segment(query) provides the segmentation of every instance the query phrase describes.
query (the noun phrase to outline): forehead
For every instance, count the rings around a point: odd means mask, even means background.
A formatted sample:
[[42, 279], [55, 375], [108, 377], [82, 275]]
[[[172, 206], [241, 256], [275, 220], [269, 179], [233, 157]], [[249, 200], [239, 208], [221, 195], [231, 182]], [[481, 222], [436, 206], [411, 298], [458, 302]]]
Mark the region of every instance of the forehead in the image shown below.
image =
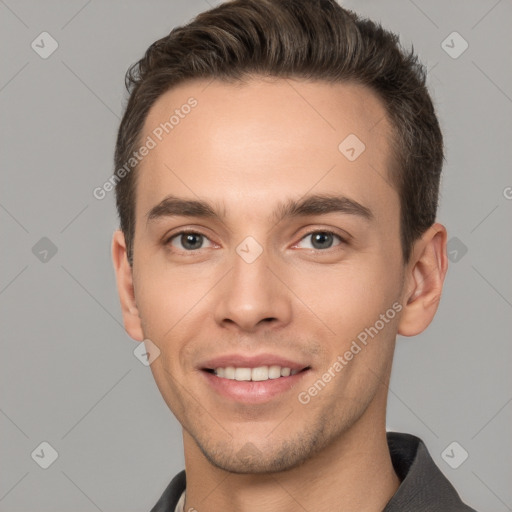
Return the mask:
[[151, 108], [144, 125], [141, 141], [151, 140], [152, 148], [139, 164], [137, 191], [137, 216], [144, 214], [168, 194], [192, 198], [207, 198], [214, 203], [236, 207], [235, 215], [255, 215], [262, 212], [274, 198], [299, 197], [309, 192], [323, 193], [337, 191], [362, 203], [371, 203], [384, 208], [391, 203], [398, 203], [398, 196], [388, 180], [391, 165], [390, 136], [391, 130], [383, 104], [373, 92], [360, 85], [278, 79], [253, 78], [245, 83], [197, 80], [181, 84], [162, 95]]

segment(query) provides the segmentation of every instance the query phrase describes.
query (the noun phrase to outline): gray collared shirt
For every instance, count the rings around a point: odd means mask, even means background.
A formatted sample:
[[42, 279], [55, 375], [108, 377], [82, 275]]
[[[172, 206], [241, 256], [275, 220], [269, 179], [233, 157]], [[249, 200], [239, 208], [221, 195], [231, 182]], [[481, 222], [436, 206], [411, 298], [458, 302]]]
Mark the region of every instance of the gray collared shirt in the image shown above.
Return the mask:
[[[395, 494], [384, 508], [383, 512], [477, 512], [463, 503], [454, 488], [434, 463], [423, 442], [419, 438], [409, 434], [388, 432], [387, 439], [392, 461], [395, 471], [402, 483]], [[186, 477], [184, 469], [174, 477], [156, 504], [150, 512], [182, 512], [183, 508], [186, 484]]]

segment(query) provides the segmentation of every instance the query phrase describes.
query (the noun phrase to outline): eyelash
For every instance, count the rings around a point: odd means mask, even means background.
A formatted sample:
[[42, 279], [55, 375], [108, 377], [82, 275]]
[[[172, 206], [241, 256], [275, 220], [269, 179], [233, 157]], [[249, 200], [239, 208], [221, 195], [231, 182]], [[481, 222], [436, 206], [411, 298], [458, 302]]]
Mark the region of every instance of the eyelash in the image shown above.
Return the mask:
[[[331, 235], [338, 238], [340, 242], [338, 245], [324, 249], [311, 249], [320, 252], [327, 252], [330, 250], [334, 250], [340, 245], [347, 244], [347, 240], [334, 231], [317, 229], [306, 233], [302, 236], [298, 243], [299, 243], [307, 237], [317, 233]], [[199, 231], [191, 230], [183, 230], [176, 233], [165, 239], [164, 244], [166, 246], [170, 245], [171, 241], [176, 238], [183, 235], [190, 234], [199, 235], [209, 240], [208, 236]], [[185, 250], [180, 252], [183, 252], [193, 254], [193, 253], [202, 249], [197, 249], [195, 250]]]
[[337, 233], [333, 231], [329, 230], [316, 229], [308, 232], [303, 235], [299, 241], [299, 243], [307, 237], [312, 235], [318, 233], [329, 235], [331, 235], [339, 240], [340, 243], [338, 245], [334, 245], [326, 249], [318, 249], [312, 248], [311, 250], [322, 252], [326, 252], [330, 251], [335, 250], [341, 245], [347, 244], [347, 240]]

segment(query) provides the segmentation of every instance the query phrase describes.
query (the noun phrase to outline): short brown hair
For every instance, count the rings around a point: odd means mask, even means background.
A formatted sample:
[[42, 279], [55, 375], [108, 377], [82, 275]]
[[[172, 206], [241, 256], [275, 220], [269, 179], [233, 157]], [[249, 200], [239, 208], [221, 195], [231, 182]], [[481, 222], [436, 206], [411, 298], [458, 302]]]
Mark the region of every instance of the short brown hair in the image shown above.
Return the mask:
[[[115, 153], [115, 169], [121, 168], [130, 158], [138, 144], [147, 114], [157, 99], [172, 87], [191, 79], [215, 79], [227, 81], [239, 81], [252, 76], [268, 76], [318, 81], [359, 83], [372, 89], [383, 102], [393, 128], [391, 146], [395, 164], [389, 175], [400, 197], [400, 225], [403, 260], [408, 262], [413, 243], [435, 222], [440, 178], [443, 160], [443, 140], [436, 114], [426, 86], [426, 72], [413, 51], [405, 51], [400, 44], [398, 36], [338, 5], [335, 0], [231, 0], [200, 14], [186, 25], [174, 28], [169, 34], [153, 43], [142, 58], [127, 71], [125, 82], [130, 95], [119, 129]], [[116, 199], [121, 228], [126, 238], [128, 260], [132, 265], [137, 175], [135, 168], [116, 184]]]

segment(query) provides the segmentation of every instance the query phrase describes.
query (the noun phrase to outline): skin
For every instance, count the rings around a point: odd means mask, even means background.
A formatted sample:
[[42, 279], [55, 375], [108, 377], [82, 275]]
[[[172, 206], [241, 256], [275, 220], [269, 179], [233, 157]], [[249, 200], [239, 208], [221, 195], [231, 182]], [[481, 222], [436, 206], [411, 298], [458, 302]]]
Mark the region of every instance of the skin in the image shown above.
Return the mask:
[[[133, 269], [127, 262], [124, 236], [121, 231], [114, 232], [112, 251], [126, 332], [135, 340], [149, 339], [162, 351], [150, 367], [162, 396], [183, 427], [187, 488], [185, 509], [219, 511], [382, 510], [400, 484], [390, 461], [385, 429], [387, 393], [396, 335], [413, 336], [427, 328], [437, 310], [447, 266], [445, 228], [436, 222], [414, 245], [409, 263], [402, 262], [398, 193], [390, 184], [390, 126], [383, 105], [373, 92], [359, 85], [252, 77], [246, 84], [199, 81], [187, 82], [161, 95], [148, 114], [142, 135], [144, 139], [193, 95], [199, 103], [141, 162], [138, 173]], [[253, 355], [266, 352], [305, 362], [312, 368], [296, 387], [262, 404], [244, 404], [221, 397], [209, 387], [197, 365], [207, 358], [236, 352]], [[276, 223], [271, 214], [280, 202], [310, 194], [335, 194], [347, 197], [372, 211], [371, 220], [352, 213], [333, 212], [285, 219]], [[299, 402], [297, 395], [314, 384], [351, 345], [356, 336], [374, 323], [396, 302], [403, 308], [307, 405]], [[224, 215], [221, 219], [177, 216], [148, 220], [147, 213], [170, 194], [187, 199], [209, 200]], [[367, 146], [364, 152], [352, 163], [338, 149], [339, 143], [353, 133]], [[264, 249], [261, 255], [249, 265], [235, 249], [249, 235]], [[200, 233], [197, 249], [191, 251], [180, 236], [168, 239], [184, 228]], [[328, 230], [338, 234], [319, 247], [310, 232]]]

